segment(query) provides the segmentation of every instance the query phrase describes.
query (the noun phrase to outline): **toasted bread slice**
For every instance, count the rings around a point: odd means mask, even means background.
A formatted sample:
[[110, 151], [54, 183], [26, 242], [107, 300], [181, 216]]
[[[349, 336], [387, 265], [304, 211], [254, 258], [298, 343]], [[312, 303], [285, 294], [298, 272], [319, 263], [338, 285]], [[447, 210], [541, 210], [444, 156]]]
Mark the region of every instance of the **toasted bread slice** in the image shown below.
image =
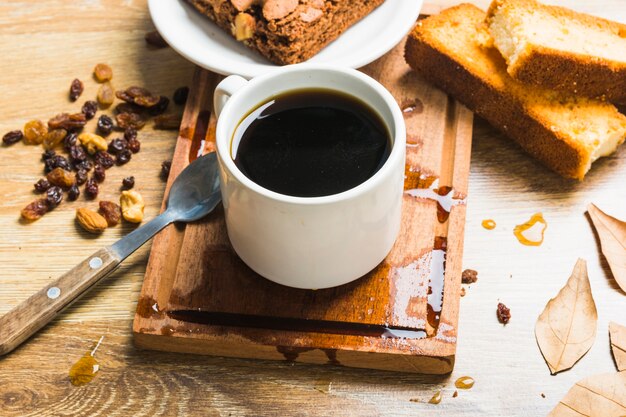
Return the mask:
[[588, 97], [602, 97], [610, 101], [622, 103], [626, 102], [626, 25], [576, 12], [560, 7], [543, 5], [533, 0], [493, 0], [487, 14], [487, 24], [495, 45], [507, 61], [509, 75], [523, 82], [540, 85], [548, 88]]
[[613, 152], [626, 139], [626, 117], [618, 112], [612, 104], [598, 100], [567, 96], [557, 92], [519, 83], [507, 73], [505, 61], [495, 47], [484, 23], [485, 13], [473, 5], [462, 4], [420, 21], [408, 38], [405, 55], [408, 63], [428, 80], [453, 96], [517, 142], [529, 153], [557, 172], [566, 177], [582, 179], [595, 159]]

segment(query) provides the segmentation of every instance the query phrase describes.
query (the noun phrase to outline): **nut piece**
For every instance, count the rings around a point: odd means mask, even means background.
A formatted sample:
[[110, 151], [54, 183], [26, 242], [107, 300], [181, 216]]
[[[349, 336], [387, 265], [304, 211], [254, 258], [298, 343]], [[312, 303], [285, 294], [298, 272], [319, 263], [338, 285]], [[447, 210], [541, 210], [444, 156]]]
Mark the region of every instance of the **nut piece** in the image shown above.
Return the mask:
[[281, 19], [285, 17], [296, 9], [299, 3], [299, 0], [266, 0], [263, 6], [262, 11], [264, 17], [268, 20], [272, 20]]
[[134, 223], [139, 223], [143, 220], [144, 214], [144, 209], [145, 205], [142, 196], [137, 192], [133, 190], [123, 191], [120, 197], [120, 204], [123, 218], [129, 222]]
[[106, 151], [108, 147], [107, 141], [102, 137], [96, 134], [84, 132], [79, 135], [78, 138], [79, 142], [84, 146], [85, 146], [89, 154], [94, 154], [98, 151]]
[[251, 15], [247, 13], [239, 13], [235, 19], [235, 23], [234, 34], [237, 41], [241, 41], [249, 39], [254, 35], [256, 23], [255, 18]]
[[107, 222], [105, 218], [96, 212], [92, 210], [85, 208], [80, 208], [76, 210], [76, 218], [80, 225], [87, 231], [91, 233], [100, 233], [107, 228]]
[[322, 10], [312, 7], [307, 7], [306, 11], [301, 13], [300, 14], [300, 19], [304, 22], [309, 23], [314, 21], [320, 18], [323, 14]]

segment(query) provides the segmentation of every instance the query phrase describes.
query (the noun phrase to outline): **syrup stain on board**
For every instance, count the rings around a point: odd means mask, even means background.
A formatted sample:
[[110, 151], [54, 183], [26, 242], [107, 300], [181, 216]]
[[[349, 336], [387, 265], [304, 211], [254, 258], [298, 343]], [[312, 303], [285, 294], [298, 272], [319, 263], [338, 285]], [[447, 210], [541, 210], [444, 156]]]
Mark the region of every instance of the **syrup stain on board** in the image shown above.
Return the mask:
[[104, 337], [102, 336], [93, 350], [87, 352], [70, 368], [69, 375], [70, 382], [75, 386], [81, 386], [91, 382], [100, 368], [98, 361], [96, 360], [94, 356]]
[[438, 327], [443, 304], [446, 255], [447, 247], [447, 238], [439, 236], [435, 237], [434, 246], [432, 253], [428, 294], [427, 313], [427, 319], [429, 324], [435, 329]]
[[488, 229], [486, 230], [491, 230], [495, 229], [496, 225], [496, 223], [494, 220], [490, 219], [484, 219], [481, 224], [483, 228]]
[[405, 167], [405, 176], [404, 189], [406, 194], [419, 199], [434, 200], [437, 204], [437, 218], [440, 223], [445, 223], [448, 219], [453, 206], [464, 205], [467, 200], [461, 196], [455, 195], [457, 194], [451, 186], [439, 186], [439, 178], [422, 174], [419, 170], [414, 168], [407, 164]]
[[474, 385], [475, 381], [472, 377], [468, 376], [462, 376], [455, 381], [455, 387], [459, 389], [465, 389], [463, 390], [471, 389]]
[[442, 398], [442, 391], [440, 390], [435, 393], [428, 402], [431, 404], [438, 404], [441, 402]]
[[207, 110], [204, 110], [199, 113], [197, 118], [196, 125], [189, 153], [189, 163], [193, 162], [196, 159], [202, 155], [204, 151], [206, 142], [206, 136], [208, 131], [211, 112]]
[[543, 243], [545, 230], [547, 229], [547, 223], [541, 213], [534, 213], [528, 221], [522, 224], [515, 226], [513, 233], [521, 244], [528, 246], [539, 246]]

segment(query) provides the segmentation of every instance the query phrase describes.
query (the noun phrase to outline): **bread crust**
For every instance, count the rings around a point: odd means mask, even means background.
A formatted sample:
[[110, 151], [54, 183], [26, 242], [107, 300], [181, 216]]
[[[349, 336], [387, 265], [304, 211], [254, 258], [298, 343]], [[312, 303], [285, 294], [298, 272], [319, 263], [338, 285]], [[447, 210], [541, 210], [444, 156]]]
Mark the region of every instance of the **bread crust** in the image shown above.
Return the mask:
[[472, 45], [475, 49], [466, 51], [475, 60], [489, 60], [495, 73], [492, 79], [487, 79], [470, 65], [466, 65], [450, 54], [446, 47], [446, 40], [437, 38], [430, 29], [457, 17], [460, 25], [479, 24], [484, 18], [484, 12], [471, 4], [463, 4], [447, 10], [441, 14], [421, 21], [410, 35], [406, 43], [405, 58], [409, 65], [431, 82], [454, 97], [518, 143], [525, 150], [553, 170], [568, 178], [583, 179], [591, 164], [591, 150], [568, 134], [562, 127], [555, 127], [538, 112], [529, 107], [513, 92], [515, 81], [507, 75], [505, 62], [495, 47], [482, 45]]
[[[626, 103], [626, 62], [613, 61], [585, 54], [564, 51], [537, 44], [528, 43], [526, 52], [508, 67], [509, 74], [514, 78], [522, 82], [585, 97], [598, 97], [611, 102]], [[600, 26], [614, 33], [616, 37], [626, 37], [626, 25], [574, 11], [561, 7], [543, 5], [533, 0], [494, 0], [488, 9], [486, 21], [489, 25], [495, 14], [501, 12], [506, 13], [508, 9], [523, 8], [531, 10], [535, 9], [553, 16], [573, 21], [577, 21], [594, 28]]]
[[243, 10], [238, 10], [231, 0], [185, 0], [202, 14], [212, 20], [223, 29], [234, 36], [233, 30], [237, 14], [244, 12], [254, 17], [255, 24], [252, 37], [243, 41], [247, 47], [257, 51], [271, 61], [280, 65], [299, 63], [312, 57], [327, 45], [338, 37], [347, 29], [378, 7], [385, 0], [338, 0], [334, 1], [316, 0], [300, 0], [295, 9], [282, 18], [269, 20], [264, 17], [261, 2], [251, 1], [245, 2], [247, 7]]

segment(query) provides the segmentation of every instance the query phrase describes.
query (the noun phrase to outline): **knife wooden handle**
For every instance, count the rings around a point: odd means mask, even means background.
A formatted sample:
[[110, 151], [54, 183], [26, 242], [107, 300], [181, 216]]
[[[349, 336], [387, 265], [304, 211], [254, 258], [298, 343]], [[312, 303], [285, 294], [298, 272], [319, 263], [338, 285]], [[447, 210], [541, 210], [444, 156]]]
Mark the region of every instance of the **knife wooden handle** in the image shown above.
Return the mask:
[[0, 356], [10, 352], [48, 323], [61, 311], [75, 301], [119, 265], [121, 260], [110, 248], [106, 247], [97, 251], [63, 275], [43, 288], [0, 318]]

